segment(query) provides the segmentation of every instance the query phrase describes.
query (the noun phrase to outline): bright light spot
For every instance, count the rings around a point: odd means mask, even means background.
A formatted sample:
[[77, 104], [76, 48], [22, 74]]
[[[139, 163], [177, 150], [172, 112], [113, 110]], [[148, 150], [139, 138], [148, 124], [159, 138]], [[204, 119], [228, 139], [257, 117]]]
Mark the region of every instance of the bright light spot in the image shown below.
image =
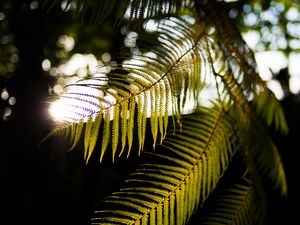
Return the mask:
[[[68, 87], [66, 91], [59, 100], [56, 101], [51, 104], [49, 110], [50, 115], [57, 121], [63, 122], [66, 121], [75, 122], [81, 119], [86, 119], [91, 116], [95, 117], [101, 107], [105, 107], [106, 105], [99, 103], [99, 97], [104, 98], [109, 101], [113, 104], [115, 100], [112, 99], [112, 96], [102, 96], [105, 94], [100, 90], [95, 88], [84, 86], [73, 85]], [[100, 79], [101, 78], [106, 79], [106, 77], [102, 75], [98, 80], [84, 80], [77, 83], [80, 84], [87, 84], [104, 85], [108, 82]], [[73, 94], [75, 93], [82, 93], [80, 94]]]
[[7, 107], [6, 107], [3, 112], [3, 117], [2, 117], [4, 121], [8, 120], [8, 119], [11, 115], [12, 111], [11, 108]]
[[8, 101], [10, 105], [15, 105], [16, 103], [16, 98], [14, 97], [10, 97]]
[[50, 69], [49, 74], [52, 76], [57, 76], [59, 74], [59, 70], [56, 68], [54, 67]]
[[275, 94], [276, 98], [280, 100], [283, 99], [284, 95], [284, 93], [280, 84], [277, 80], [271, 80], [267, 82], [267, 85], [270, 90]]
[[61, 35], [59, 38], [57, 45], [60, 47], [63, 47], [66, 51], [70, 51], [74, 48], [75, 44], [74, 38], [70, 36], [65, 35]]
[[87, 76], [88, 73], [86, 68], [79, 68], [77, 71], [77, 75], [82, 78], [86, 76]]
[[49, 59], [45, 59], [44, 61], [43, 59], [42, 65], [42, 69], [45, 71], [49, 71], [51, 68], [51, 63]]
[[4, 20], [5, 18], [5, 14], [2, 12], [0, 12], [0, 21]]
[[278, 73], [281, 69], [286, 68], [288, 64], [288, 60], [287, 59], [282, 52], [276, 51], [267, 51], [265, 52], [259, 52], [255, 54], [255, 57], [257, 62], [259, 73], [263, 80], [270, 80], [272, 77], [272, 72], [269, 70], [271, 69], [274, 73]]
[[3, 89], [2, 93], [1, 94], [2, 101], [3, 99], [4, 101], [8, 99], [9, 98], [9, 94], [6, 89]]
[[4, 116], [8, 117], [9, 116], [10, 116], [12, 112], [11, 108], [8, 108], [8, 107], [4, 109]]
[[37, 9], [38, 5], [39, 5], [37, 1], [33, 1], [32, 3], [31, 1], [30, 7], [29, 5], [30, 10], [34, 10]]
[[279, 19], [277, 16], [278, 16], [278, 13], [274, 13], [274, 11], [270, 10], [265, 11], [261, 12], [260, 16], [262, 20], [271, 22], [273, 24], [277, 24]]
[[153, 32], [157, 31], [158, 27], [158, 23], [154, 20], [150, 20], [146, 22], [144, 26], [145, 30], [149, 32]]
[[195, 24], [196, 21], [194, 17], [188, 15], [184, 15], [180, 17], [191, 24]]
[[61, 85], [57, 84], [53, 87], [53, 91], [57, 94], [62, 94], [63, 92], [63, 87]]
[[300, 90], [300, 77], [292, 76], [291, 76], [289, 80], [289, 84], [290, 90], [293, 94], [299, 94]]
[[291, 35], [295, 37], [299, 37], [300, 33], [300, 25], [299, 23], [295, 23], [289, 22], [287, 24], [287, 32]]
[[200, 104], [200, 105], [208, 107], [211, 107], [213, 104], [213, 100], [217, 99], [218, 97], [218, 95], [216, 91], [216, 88], [212, 87], [210, 88], [206, 88], [202, 90], [201, 89], [199, 100], [198, 100]]
[[56, 120], [61, 122], [65, 120], [65, 112], [66, 108], [64, 103], [62, 103], [64, 102], [59, 100], [54, 102], [53, 102], [50, 107], [49, 110], [50, 115]]
[[264, 52], [256, 53], [255, 56], [260, 74], [263, 80], [268, 81], [268, 87], [273, 91], [277, 98], [282, 99], [283, 97], [283, 91], [280, 85], [276, 80], [272, 80], [272, 70], [276, 74], [282, 69], [288, 67], [289, 75], [290, 73], [290, 78], [289, 82], [290, 90], [293, 94], [298, 94], [300, 91], [300, 69], [299, 71], [300, 53], [291, 53], [289, 59], [281, 52], [277, 51], [270, 51], [268, 52]]
[[290, 48], [295, 49], [300, 49], [300, 41], [295, 39], [291, 40], [290, 39], [289, 44]]
[[138, 34], [135, 32], [132, 31], [128, 33], [124, 41], [124, 45], [127, 47], [135, 47], [136, 45], [136, 41], [138, 37]]
[[69, 11], [71, 8], [70, 2], [69, 4], [68, 1], [69, 0], [65, 0], [61, 2], [61, 9], [65, 11]]
[[243, 36], [244, 39], [250, 48], [255, 49], [255, 48], [258, 43], [260, 38], [260, 36], [259, 32], [255, 31], [250, 31], [245, 34]]
[[97, 73], [104, 74], [106, 74], [110, 72], [111, 71], [111, 67], [109, 66], [102, 66], [97, 69]]
[[257, 22], [258, 20], [257, 15], [251, 12], [252, 13], [250, 13], [244, 16], [246, 17], [242, 18], [244, 19], [244, 23], [248, 26], [254, 26]]
[[156, 54], [153, 52], [147, 52], [143, 54], [145, 55], [144, 56], [148, 58], [156, 59], [157, 58], [157, 54]]
[[57, 79], [57, 83], [63, 86], [65, 85], [65, 79], [61, 77]]
[[108, 53], [104, 53], [101, 58], [103, 61], [103, 62], [107, 62], [106, 63], [111, 61], [111, 55]]
[[291, 75], [292, 76], [296, 76], [300, 77], [300, 54], [295, 53], [291, 53], [289, 59], [289, 72]]
[[292, 7], [291, 7], [286, 14], [286, 18], [291, 21], [294, 21], [298, 19], [299, 15], [299, 13], [296, 8]]
[[[78, 74], [79, 69], [81, 68], [85, 68], [85, 69], [89, 68], [89, 72], [94, 73], [98, 64], [98, 62], [96, 58], [93, 54], [86, 54], [88, 55], [80, 54], [77, 53], [73, 55], [72, 56], [69, 61], [68, 61], [64, 64], [60, 65], [58, 68], [59, 72], [68, 76]], [[83, 75], [82, 71], [81, 70], [80, 74]], [[87, 74], [86, 72], [85, 75]]]

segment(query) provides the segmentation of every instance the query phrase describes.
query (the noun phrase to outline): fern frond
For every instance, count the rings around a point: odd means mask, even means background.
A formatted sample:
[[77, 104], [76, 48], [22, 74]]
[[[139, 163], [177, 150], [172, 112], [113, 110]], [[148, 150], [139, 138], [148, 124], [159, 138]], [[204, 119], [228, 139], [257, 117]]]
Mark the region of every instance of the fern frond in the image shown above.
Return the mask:
[[[115, 68], [108, 74], [93, 78], [89, 80], [79, 82], [75, 84], [69, 85], [66, 94], [62, 95], [60, 99], [66, 99], [66, 111], [69, 110], [71, 114], [66, 120], [74, 123], [86, 123], [97, 116], [103, 118], [102, 123], [104, 124], [98, 132], [103, 128], [102, 143], [100, 158], [101, 161], [111, 140], [112, 143], [112, 158], [114, 159], [116, 154], [120, 155], [124, 152], [127, 141], [127, 155], [130, 154], [133, 138], [133, 127], [136, 122], [139, 145], [139, 154], [143, 149], [144, 141], [146, 133], [146, 127], [147, 117], [150, 117], [151, 130], [154, 146], [158, 137], [160, 137], [160, 143], [165, 136], [167, 129], [169, 115], [175, 116], [178, 123], [180, 123], [182, 113], [188, 108], [191, 113], [196, 106], [201, 84], [202, 52], [202, 47], [205, 42], [205, 32], [202, 24], [192, 24], [182, 19], [171, 18], [160, 24], [158, 28], [160, 46], [154, 46], [151, 51], [154, 56], [136, 54]], [[90, 155], [93, 150], [94, 144], [89, 144], [89, 140], [94, 140], [95, 138], [86, 136], [88, 134], [98, 136], [97, 130], [90, 131], [90, 125], [86, 124], [85, 141], [85, 150]], [[82, 132], [81, 127], [75, 126], [71, 133], [77, 139], [72, 143], [77, 144], [78, 135]], [[121, 152], [117, 147], [120, 141], [122, 144]]]
[[225, 88], [229, 89], [230, 95], [234, 97], [234, 101], [238, 101], [241, 106], [247, 111], [245, 108], [249, 99], [254, 98], [255, 115], [257, 113], [265, 120], [267, 125], [274, 124], [275, 128], [283, 133], [287, 133], [288, 129], [280, 103], [278, 101], [258, 74], [256, 62], [253, 52], [251, 50], [243, 39], [237, 28], [229, 18], [228, 14], [222, 5], [217, 3], [214, 1], [209, 1], [205, 7], [200, 8], [205, 11], [210, 20], [215, 22], [213, 25], [217, 31], [211, 37], [215, 37], [217, 45], [212, 46], [216, 55], [210, 63], [217, 62], [223, 64], [222, 66], [218, 65], [219, 69], [215, 69], [215, 75], [223, 79]]
[[257, 71], [257, 67], [253, 52], [251, 50], [243, 39], [241, 34], [228, 16], [228, 12], [226, 10], [221, 4], [214, 1], [208, 1], [206, 6], [200, 9], [205, 10], [205, 14], [207, 17], [208, 21], [214, 21], [213, 25], [216, 30], [215, 34], [216, 36], [216, 40], [219, 40], [219, 45], [223, 52], [226, 57], [226, 60], [231, 64], [233, 73], [237, 72], [236, 79], [242, 74], [242, 85], [244, 90], [253, 90], [259, 86], [263, 89], [267, 89], [263, 82], [258, 75]]
[[223, 179], [227, 179], [217, 187], [215, 192], [209, 198], [204, 207], [199, 210], [199, 219], [195, 218], [191, 224], [204, 225], [212, 224], [233, 225], [265, 224], [266, 216], [266, 196], [262, 185], [256, 174], [247, 167], [244, 174], [239, 171], [233, 171], [229, 178], [226, 174]]
[[157, 147], [156, 153], [148, 152], [148, 160], [139, 166], [135, 172], [130, 175], [129, 179], [124, 182], [126, 186], [104, 199], [104, 206], [105, 210], [100, 210], [96, 211], [92, 219], [92, 224], [103, 224], [107, 223], [118, 224], [113, 221], [120, 221], [125, 217], [124, 224], [171, 224], [185, 224], [193, 213], [197, 208], [199, 204], [203, 204], [205, 200], [214, 188], [224, 172], [227, 168], [232, 157], [237, 150], [234, 143], [235, 139], [231, 121], [221, 107], [217, 107], [213, 109], [203, 109], [193, 115], [185, 116], [182, 128], [182, 132], [177, 134], [169, 133], [161, 145]]
[[253, 102], [253, 106], [258, 114], [266, 124], [268, 126], [274, 125], [274, 128], [284, 134], [288, 133], [288, 128], [287, 123], [285, 119], [284, 113], [279, 101], [276, 98], [274, 94], [270, 93], [272, 91], [264, 91], [255, 96]]
[[[287, 133], [287, 125], [280, 104], [271, 91], [267, 89], [266, 85], [259, 77], [255, 70], [256, 66], [252, 53], [244, 43], [239, 34], [228, 20], [226, 24], [224, 13], [217, 7], [213, 13], [210, 4], [207, 11], [211, 11], [211, 16], [218, 21], [215, 26], [218, 32], [218, 36], [217, 40], [222, 40], [222, 42], [207, 41], [207, 47], [213, 75], [215, 76], [221, 101], [229, 102], [233, 106], [231, 115], [236, 119], [238, 125], [239, 135], [241, 141], [241, 145], [248, 146], [248, 153], [257, 165], [261, 174], [277, 187], [281, 190], [282, 194], [286, 196], [287, 186], [282, 163], [278, 151], [266, 129], [261, 123], [261, 118], [268, 125], [274, 124], [276, 128]], [[251, 96], [254, 98], [254, 102], [249, 101]]]
[[[275, 188], [279, 189], [279, 190], [283, 196], [287, 196], [287, 184], [286, 177], [280, 155], [276, 146], [264, 127], [257, 121], [255, 121], [255, 126], [250, 129], [248, 134], [246, 134], [241, 131], [240, 130], [240, 134], [245, 142], [244, 141], [245, 146], [249, 146], [248, 154], [252, 159], [260, 174], [264, 179], [265, 182]], [[251, 141], [247, 138], [252, 138]]]

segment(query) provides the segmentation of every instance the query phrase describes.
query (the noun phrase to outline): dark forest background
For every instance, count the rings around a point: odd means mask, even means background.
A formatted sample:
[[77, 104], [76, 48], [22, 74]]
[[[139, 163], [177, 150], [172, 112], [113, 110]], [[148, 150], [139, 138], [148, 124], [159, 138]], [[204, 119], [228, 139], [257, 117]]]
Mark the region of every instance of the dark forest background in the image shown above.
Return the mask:
[[[114, 26], [114, 19], [113, 15], [100, 24], [88, 24], [69, 10], [63, 13], [63, 7], [58, 5], [50, 10], [41, 7], [40, 1], [6, 1], [0, 0], [0, 89], [2, 97], [0, 101], [0, 222], [1, 224], [64, 225], [88, 224], [88, 219], [97, 199], [114, 189], [120, 182], [125, 171], [129, 169], [122, 162], [118, 162], [113, 166], [109, 163], [98, 164], [97, 158], [86, 166], [82, 156], [83, 152], [80, 146], [68, 152], [68, 141], [62, 136], [55, 136], [40, 144], [41, 140], [48, 134], [52, 126], [52, 121], [48, 111], [50, 99], [49, 89], [57, 82], [57, 77], [49, 75], [49, 71], [44, 71], [41, 65], [44, 59], [50, 59], [53, 66], [58, 65], [75, 53], [87, 54], [91, 53], [100, 58], [106, 51], [112, 55], [117, 54], [124, 46], [124, 39], [126, 35], [121, 30], [122, 24], [118, 27]], [[298, 198], [298, 158], [300, 131], [300, 96], [290, 92], [288, 83], [289, 75], [287, 69], [283, 69], [278, 74], [274, 74], [274, 79], [278, 80], [285, 91], [285, 95], [281, 102], [285, 112], [290, 131], [288, 135], [273, 134], [274, 140], [278, 144], [285, 168], [289, 187], [288, 199], [280, 198], [278, 193], [272, 193], [268, 196], [270, 200], [269, 211], [270, 224], [290, 224], [296, 217]], [[261, 11], [270, 9], [277, 1], [237, 1], [232, 3], [224, 4], [224, 10], [227, 9], [243, 33], [250, 29], [259, 31], [262, 25], [258, 23], [254, 27], [246, 26], [243, 19], [254, 4], [261, 4]], [[70, 51], [64, 52], [57, 42], [61, 35], [69, 35], [74, 37], [75, 43], [74, 48]], [[300, 50], [288, 47], [279, 50], [287, 55]], [[269, 50], [271, 42], [261, 39], [265, 50]], [[283, 24], [288, 22], [284, 16], [278, 22]], [[270, 27], [275, 25], [264, 21], [263, 26]], [[286, 30], [286, 39], [292, 38]], [[9, 94], [10, 98], [5, 96], [4, 92]], [[15, 104], [11, 98], [15, 97]]]

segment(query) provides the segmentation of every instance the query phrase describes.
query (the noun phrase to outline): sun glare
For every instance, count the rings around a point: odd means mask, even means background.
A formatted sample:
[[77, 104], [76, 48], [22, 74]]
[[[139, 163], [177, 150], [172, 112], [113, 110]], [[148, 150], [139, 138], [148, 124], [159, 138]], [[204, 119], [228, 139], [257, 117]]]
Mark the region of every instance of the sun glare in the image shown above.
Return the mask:
[[[115, 99], [108, 95], [104, 96], [104, 92], [94, 87], [99, 86], [106, 85], [105, 76], [104, 74], [98, 76], [98, 79], [90, 80], [85, 80], [79, 81], [74, 85], [72, 85], [65, 89], [65, 93], [60, 94], [60, 99], [55, 101], [50, 105], [49, 110], [50, 115], [55, 121], [60, 122], [64, 122], [68, 121], [71, 122], [75, 122], [80, 120], [85, 119], [91, 116], [96, 116], [96, 115], [101, 107], [105, 107], [105, 105], [99, 102], [99, 98], [103, 98], [113, 103], [114, 103]], [[88, 86], [83, 86], [85, 84]]]
[[65, 113], [66, 113], [64, 105], [62, 101], [56, 101], [52, 103], [51, 104], [49, 108], [49, 113], [54, 120], [59, 122], [63, 122], [65, 117]]

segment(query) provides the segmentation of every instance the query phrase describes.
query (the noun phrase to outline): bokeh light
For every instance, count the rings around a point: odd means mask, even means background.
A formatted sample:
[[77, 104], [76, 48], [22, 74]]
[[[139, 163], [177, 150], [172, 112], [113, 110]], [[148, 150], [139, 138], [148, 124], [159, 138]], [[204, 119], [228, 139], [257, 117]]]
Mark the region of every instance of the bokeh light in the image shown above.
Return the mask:
[[13, 107], [16, 103], [16, 98], [14, 96], [10, 96], [10, 94], [7, 88], [3, 88], [0, 94], [2, 102], [2, 105], [4, 105], [4, 108], [0, 109], [0, 114], [2, 117], [3, 121], [6, 121], [11, 117], [12, 113], [12, 105]]
[[4, 88], [1, 93], [1, 97], [3, 101], [4, 99], [4, 101], [8, 99], [9, 98], [9, 94], [7, 90]]
[[289, 91], [293, 94], [299, 94], [300, 90], [300, 84], [299, 80], [300, 74], [299, 69], [300, 51], [300, 17], [299, 6], [296, 5], [295, 1], [291, 1], [272, 1], [264, 7], [263, 3], [257, 1], [244, 5], [243, 11], [242, 13], [244, 29], [243, 36], [248, 45], [252, 48], [255, 53], [260, 75], [267, 83], [268, 87], [273, 91], [277, 98], [281, 99], [287, 96], [282, 95], [287, 93], [283, 92], [283, 88], [279, 82], [275, 80], [278, 72], [284, 68], [288, 68], [289, 78]]

